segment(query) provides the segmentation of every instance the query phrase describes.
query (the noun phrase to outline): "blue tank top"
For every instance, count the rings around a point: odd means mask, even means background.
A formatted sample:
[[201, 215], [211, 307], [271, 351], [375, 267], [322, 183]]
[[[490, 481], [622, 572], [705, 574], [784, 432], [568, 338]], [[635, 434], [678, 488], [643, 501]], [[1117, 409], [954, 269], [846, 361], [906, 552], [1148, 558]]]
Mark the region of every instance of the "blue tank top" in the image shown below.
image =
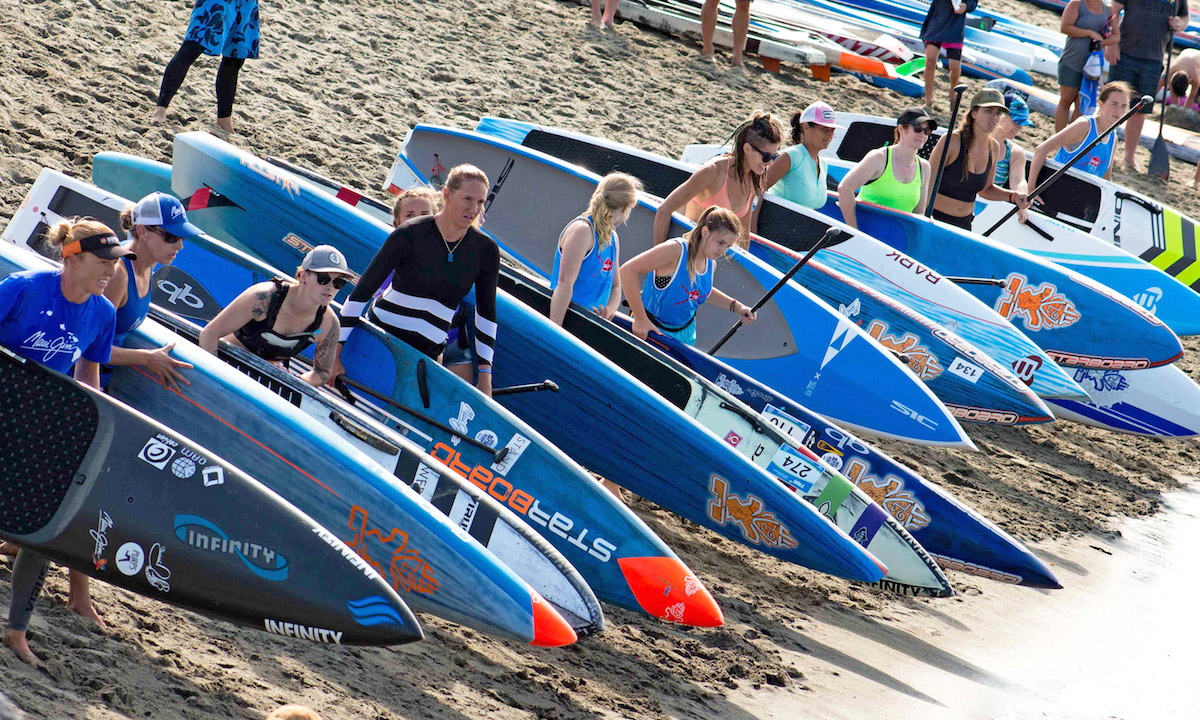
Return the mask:
[[[1072, 167], [1097, 176], [1102, 177], [1107, 173], [1111, 162], [1116, 141], [1116, 133], [1111, 133], [1107, 139], [1097, 145], [1085, 156], [1076, 162]], [[1080, 143], [1070, 148], [1065, 146], [1059, 149], [1053, 159], [1057, 162], [1065, 165], [1076, 151], [1095, 140], [1098, 135], [1096, 117], [1092, 115], [1087, 117], [1089, 124], [1088, 134]]]
[[[611, 242], [602, 250], [592, 216], [583, 216], [592, 229], [593, 243], [582, 262], [572, 290], [572, 301], [588, 309], [606, 305], [611, 295], [616, 258], [618, 239], [616, 232], [612, 231]], [[557, 288], [560, 269], [561, 255], [561, 241], [554, 256], [551, 283], [551, 290]]]
[[674, 240], [681, 246], [680, 258], [667, 286], [661, 289], [655, 284], [656, 274], [652, 272], [646, 278], [641, 295], [647, 314], [658, 329], [691, 345], [696, 343], [695, 315], [698, 308], [711, 295], [714, 262], [708, 259], [704, 273], [699, 273], [693, 281], [688, 271], [688, 246], [684, 238]]
[[994, 184], [998, 187], [1003, 188], [1007, 186], [1009, 179], [1009, 173], [1011, 157], [1011, 142], [1007, 139], [1003, 141], [1005, 150], [1004, 158], [996, 163], [994, 179]]
[[126, 335], [138, 327], [148, 315], [151, 302], [151, 295], [149, 291], [143, 296], [139, 296], [134, 271], [133, 262], [127, 258], [122, 258], [126, 271], [128, 287], [126, 301], [116, 312], [116, 326], [114, 338], [114, 345], [121, 345]]

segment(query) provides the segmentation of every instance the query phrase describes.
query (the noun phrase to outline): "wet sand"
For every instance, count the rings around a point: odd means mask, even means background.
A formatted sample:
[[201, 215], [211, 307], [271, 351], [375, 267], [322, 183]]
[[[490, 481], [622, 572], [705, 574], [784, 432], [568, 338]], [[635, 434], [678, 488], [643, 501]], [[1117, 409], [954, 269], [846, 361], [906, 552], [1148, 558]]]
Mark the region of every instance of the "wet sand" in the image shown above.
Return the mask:
[[[1093, 644], [1087, 612], [1099, 627], [1114, 623], [1111, 606], [1087, 603], [1137, 589], [1133, 565], [1102, 571], [1130, 560], [1093, 534], [1125, 527], [1123, 516], [1150, 516], [1200, 463], [1195, 441], [1160, 443], [1061, 422], [1027, 429], [970, 427], [980, 453], [881, 445], [1056, 563], [1065, 591], [1049, 593], [1013, 588], [951, 572], [960, 596], [943, 602], [900, 598], [775, 562], [717, 537], [640, 500], [633, 507], [699, 574], [725, 610], [727, 626], [710, 631], [666, 626], [608, 606], [609, 630], [568, 649], [523, 648], [425, 618], [428, 641], [396, 651], [317, 647], [241, 630], [97, 584], [95, 597], [110, 626], [101, 633], [65, 610], [66, 573], [52, 577], [29, 635], [48, 668], [38, 673], [0, 651], [0, 688], [34, 718], [258, 718], [283, 702], [306, 702], [328, 718], [547, 718], [956, 717], [1030, 717], [1055, 704], [1057, 686], [1079, 682], [1065, 667], [1055, 680], [1008, 667], [1015, 657], [1053, 658], [1039, 646], [1067, 649], [1071, 657], [1112, 659], [1111, 677], [1132, 677], [1130, 652]], [[613, 34], [586, 31], [586, 9], [552, 0], [411, 2], [298, 0], [263, 3], [263, 57], [243, 70], [232, 141], [257, 154], [286, 157], [359, 187], [378, 188], [407, 126], [424, 121], [469, 128], [484, 113], [559, 125], [676, 156], [687, 143], [720, 140], [754, 108], [771, 108], [784, 116], [818, 98], [842, 110], [893, 115], [909, 101], [845, 76], [821, 84], [804, 69], [742, 74], [697, 59], [698, 45], [621, 23]], [[215, 60], [199, 60], [162, 126], [147, 125], [163, 68], [182, 36], [191, 3], [153, 0], [27, 0], [0, 4], [0, 221], [8, 220], [43, 165], [88, 179], [93, 154], [115, 149], [169, 162], [174, 132], [210, 128]], [[1196, 216], [1190, 168], [1173, 161], [1171, 184], [1121, 176], [1119, 180]], [[1121, 696], [1099, 716], [1137, 717], [1151, 706], [1110, 682], [1103, 687]], [[1002, 0], [989, 6], [1044, 25], [1057, 25], [1055, 16], [1016, 0]], [[1142, 614], [1181, 617], [1161, 601], [1182, 589], [1139, 596]], [[1199, 341], [1190, 338], [1180, 368], [1200, 378]], [[0, 606], [7, 607], [10, 560], [0, 560]], [[1049, 134], [1049, 120], [1037, 116], [1027, 147]], [[1039, 629], [1033, 641], [1012, 634], [1022, 622]], [[1073, 612], [1085, 617], [1074, 625], [1061, 620]], [[1188, 698], [1175, 688], [1160, 699]]]

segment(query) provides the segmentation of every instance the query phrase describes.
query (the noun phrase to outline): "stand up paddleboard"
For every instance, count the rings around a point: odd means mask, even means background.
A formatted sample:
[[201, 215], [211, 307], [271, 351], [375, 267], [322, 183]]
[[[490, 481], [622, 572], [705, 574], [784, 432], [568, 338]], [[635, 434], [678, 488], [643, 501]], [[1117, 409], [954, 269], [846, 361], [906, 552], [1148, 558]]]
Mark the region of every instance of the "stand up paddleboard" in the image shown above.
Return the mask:
[[382, 577], [329, 531], [234, 466], [189, 439], [118, 402], [0, 347], [0, 496], [0, 537], [110, 584], [208, 616], [277, 634], [323, 643], [354, 645], [390, 645], [420, 640], [423, 634], [413, 614]]

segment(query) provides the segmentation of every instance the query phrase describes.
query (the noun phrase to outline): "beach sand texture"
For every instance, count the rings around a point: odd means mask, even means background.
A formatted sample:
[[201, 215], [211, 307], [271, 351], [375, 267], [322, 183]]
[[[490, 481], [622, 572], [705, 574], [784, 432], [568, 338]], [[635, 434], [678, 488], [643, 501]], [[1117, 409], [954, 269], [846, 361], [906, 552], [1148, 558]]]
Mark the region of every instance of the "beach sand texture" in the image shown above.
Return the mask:
[[[991, 630], [1014, 622], [991, 607], [1023, 615], [1056, 600], [1050, 595], [950, 573], [961, 595], [942, 601], [904, 599], [774, 562], [639, 500], [633, 507], [700, 575], [724, 609], [727, 626], [713, 630], [681, 629], [606, 606], [610, 627], [601, 635], [557, 651], [519, 647], [424, 617], [428, 641], [397, 650], [322, 647], [241, 630], [95, 583], [97, 603], [109, 626], [101, 633], [65, 610], [66, 573], [53, 573], [30, 631], [31, 643], [48, 665], [38, 672], [0, 651], [0, 688], [33, 718], [257, 718], [286, 701], [310, 704], [326, 718], [536, 718], [970, 717], [981, 711], [896, 675], [901, 663], [957, 668], [967, 678]], [[676, 157], [687, 143], [720, 141], [755, 108], [771, 109], [784, 116], [816, 99], [826, 99], [838, 110], [895, 115], [906, 99], [843, 76], [819, 83], [803, 68], [765, 74], [752, 56], [746, 76], [697, 59], [698, 45], [621, 23], [614, 32], [596, 36], [585, 29], [586, 9], [554, 0], [406, 0], [275, 0], [262, 2], [263, 51], [242, 73], [231, 141], [258, 155], [280, 155], [355, 186], [377, 189], [407, 127], [421, 121], [470, 128], [483, 113], [506, 116], [592, 133]], [[203, 58], [194, 65], [163, 126], [148, 125], [163, 70], [182, 37], [192, 3], [179, 0], [3, 0], [0, 11], [0, 222], [10, 218], [43, 165], [89, 179], [91, 157], [113, 149], [169, 162], [173, 133], [211, 128], [216, 60]], [[1197, 442], [1155, 443], [1062, 422], [1024, 429], [969, 426], [980, 454], [881, 444], [1020, 539], [1039, 544], [1065, 584], [1085, 576], [1083, 559], [1110, 562], [1087, 533], [1111, 532], [1125, 516], [1150, 514], [1200, 466]], [[1173, 161], [1170, 185], [1120, 175], [1117, 180], [1196, 215], [1190, 168]], [[986, 5], [1048, 27], [1058, 18], [1019, 1], [1002, 0]], [[1190, 338], [1180, 368], [1200, 378], [1199, 341]], [[11, 559], [0, 560], [0, 607], [7, 607]], [[870, 642], [839, 644], [847, 629], [891, 648], [873, 655]], [[1048, 135], [1049, 119], [1035, 116], [1038, 126], [1023, 138], [1028, 148]], [[999, 676], [989, 666], [977, 682]]]

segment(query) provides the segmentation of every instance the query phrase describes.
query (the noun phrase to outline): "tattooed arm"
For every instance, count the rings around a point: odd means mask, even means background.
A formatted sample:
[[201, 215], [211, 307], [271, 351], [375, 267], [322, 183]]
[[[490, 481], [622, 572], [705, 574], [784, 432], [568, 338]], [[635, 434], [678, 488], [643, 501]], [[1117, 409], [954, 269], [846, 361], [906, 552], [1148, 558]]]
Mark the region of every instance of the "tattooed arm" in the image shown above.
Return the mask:
[[302, 379], [316, 387], [320, 387], [330, 381], [334, 375], [335, 363], [338, 356], [340, 324], [336, 313], [331, 310], [325, 313], [314, 353], [314, 364], [311, 370], [301, 375]]
[[217, 353], [219, 340], [234, 333], [253, 320], [260, 320], [266, 316], [274, 287], [273, 283], [269, 281], [254, 285], [242, 293], [219, 313], [202, 331], [199, 338], [200, 347], [213, 355]]

